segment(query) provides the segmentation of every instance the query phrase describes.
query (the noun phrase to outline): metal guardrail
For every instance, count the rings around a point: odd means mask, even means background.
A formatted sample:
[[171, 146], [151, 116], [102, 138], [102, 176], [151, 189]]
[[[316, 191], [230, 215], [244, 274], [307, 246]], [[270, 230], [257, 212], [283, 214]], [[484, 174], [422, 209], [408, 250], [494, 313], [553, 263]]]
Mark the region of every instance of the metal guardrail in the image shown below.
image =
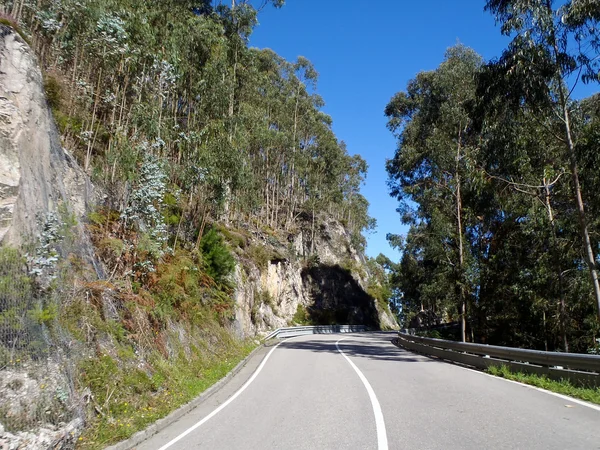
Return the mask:
[[568, 379], [580, 385], [600, 386], [600, 356], [580, 354], [551, 352], [459, 342], [415, 336], [399, 332], [397, 343], [401, 346], [413, 351], [480, 368], [486, 368], [493, 366], [507, 365], [514, 371], [544, 375], [554, 379]]
[[265, 341], [274, 338], [284, 338], [298, 336], [302, 335], [321, 334], [346, 333], [355, 332], [363, 332], [367, 330], [367, 327], [363, 325], [328, 325], [324, 326], [308, 326], [286, 327], [277, 329], [266, 336], [263, 340]]

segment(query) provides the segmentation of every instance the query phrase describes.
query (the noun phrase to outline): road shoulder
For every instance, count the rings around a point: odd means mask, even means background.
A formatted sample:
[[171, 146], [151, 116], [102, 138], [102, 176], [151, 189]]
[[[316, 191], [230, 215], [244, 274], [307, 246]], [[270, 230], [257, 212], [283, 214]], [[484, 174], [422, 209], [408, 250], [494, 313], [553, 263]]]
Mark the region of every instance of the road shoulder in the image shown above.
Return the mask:
[[228, 396], [235, 391], [249, 379], [273, 346], [279, 342], [269, 342], [258, 347], [254, 350], [225, 376], [193, 400], [177, 409], [165, 417], [158, 420], [145, 429], [136, 433], [128, 439], [106, 448], [106, 450], [126, 450], [134, 448], [176, 422], [186, 415], [201, 407], [217, 394], [227, 390]]

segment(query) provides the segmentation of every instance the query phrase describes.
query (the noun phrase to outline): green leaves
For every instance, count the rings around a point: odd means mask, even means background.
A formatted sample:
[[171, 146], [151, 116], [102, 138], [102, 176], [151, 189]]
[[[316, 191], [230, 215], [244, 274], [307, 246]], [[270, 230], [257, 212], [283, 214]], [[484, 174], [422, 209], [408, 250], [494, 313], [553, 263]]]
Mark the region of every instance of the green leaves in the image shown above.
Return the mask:
[[235, 267], [235, 261], [231, 253], [224, 242], [223, 237], [212, 227], [202, 238], [200, 242], [200, 247], [206, 271], [214, 280], [220, 283], [224, 283]]
[[573, 102], [568, 83], [588, 72], [587, 82], [597, 76], [598, 32], [598, 2], [567, 2], [555, 8], [550, 0], [489, 0], [486, 7], [502, 25], [502, 32], [514, 39], [499, 59], [484, 65], [480, 57], [459, 46], [448, 50], [445, 61], [434, 71], [419, 73], [403, 92], [394, 95], [387, 107], [388, 127], [398, 139], [398, 149], [387, 165], [391, 195], [398, 199], [402, 222], [411, 226], [406, 236], [390, 236], [390, 241], [404, 251], [399, 267], [395, 268], [394, 285], [405, 293], [402, 301], [407, 319], [423, 308], [455, 321], [463, 295], [473, 337], [484, 342], [551, 349], [586, 350], [596, 332], [593, 317], [593, 283], [585, 264], [593, 269], [599, 260], [590, 261], [590, 256], [598, 252], [598, 205], [591, 193], [599, 189], [597, 167], [598, 110], [595, 99]]

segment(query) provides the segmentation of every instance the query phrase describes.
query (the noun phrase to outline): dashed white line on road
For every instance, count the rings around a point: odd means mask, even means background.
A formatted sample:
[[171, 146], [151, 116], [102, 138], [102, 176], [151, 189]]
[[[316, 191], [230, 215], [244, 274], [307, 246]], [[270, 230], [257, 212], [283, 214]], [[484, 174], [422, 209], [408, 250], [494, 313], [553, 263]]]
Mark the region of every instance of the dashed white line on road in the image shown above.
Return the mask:
[[375, 418], [378, 446], [378, 450], [388, 450], [388, 444], [385, 423], [382, 411], [378, 400], [373, 389], [365, 376], [343, 351], [339, 348], [339, 342], [340, 342], [348, 338], [344, 338], [337, 341], [336, 344], [337, 349], [342, 356], [347, 360], [350, 365], [355, 371], [364, 385], [368, 393], [372, 406]]

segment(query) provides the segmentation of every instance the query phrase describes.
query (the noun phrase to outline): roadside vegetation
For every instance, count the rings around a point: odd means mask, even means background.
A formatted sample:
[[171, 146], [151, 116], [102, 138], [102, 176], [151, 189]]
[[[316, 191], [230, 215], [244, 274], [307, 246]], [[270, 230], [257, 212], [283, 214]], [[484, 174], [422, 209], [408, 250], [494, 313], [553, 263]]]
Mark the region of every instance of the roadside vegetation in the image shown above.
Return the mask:
[[389, 129], [397, 139], [397, 151], [387, 163], [391, 195], [399, 201], [400, 218], [409, 228], [407, 235], [389, 235], [390, 242], [403, 252], [400, 263], [390, 265], [396, 298], [401, 305], [403, 325], [410, 328], [414, 318], [423, 311], [433, 314], [437, 323], [459, 322], [459, 340], [543, 350], [584, 353], [596, 347], [600, 334], [600, 289], [598, 278], [600, 231], [600, 162], [598, 148], [600, 132], [600, 96], [578, 97], [582, 85], [598, 86], [600, 32], [598, 6], [592, 2], [570, 1], [488, 0], [484, 8], [495, 17], [500, 31], [512, 41], [497, 59], [486, 61], [472, 49], [459, 44], [447, 50], [444, 61], [434, 70], [421, 72], [392, 98], [385, 109]]
[[254, 348], [255, 344], [239, 342], [225, 336], [228, 341], [210, 349], [202, 349], [194, 348], [187, 354], [183, 352], [168, 359], [159, 354], [151, 355], [148, 362], [155, 369], [150, 377], [145, 370], [136, 367], [137, 360], [133, 354], [127, 356], [127, 349], [120, 349], [120, 355], [115, 358], [108, 355], [103, 355], [80, 363], [80, 382], [82, 386], [90, 388], [97, 408], [97, 416], [79, 438], [79, 448], [99, 449], [128, 438], [179, 407], [192, 400], [227, 374]]
[[588, 388], [575, 386], [566, 380], [557, 381], [541, 376], [516, 372], [512, 372], [507, 366], [493, 366], [487, 369], [487, 373], [496, 376], [502, 377], [511, 380], [538, 387], [546, 390], [565, 395], [600, 405], [600, 387], [593, 388], [592, 386]]

